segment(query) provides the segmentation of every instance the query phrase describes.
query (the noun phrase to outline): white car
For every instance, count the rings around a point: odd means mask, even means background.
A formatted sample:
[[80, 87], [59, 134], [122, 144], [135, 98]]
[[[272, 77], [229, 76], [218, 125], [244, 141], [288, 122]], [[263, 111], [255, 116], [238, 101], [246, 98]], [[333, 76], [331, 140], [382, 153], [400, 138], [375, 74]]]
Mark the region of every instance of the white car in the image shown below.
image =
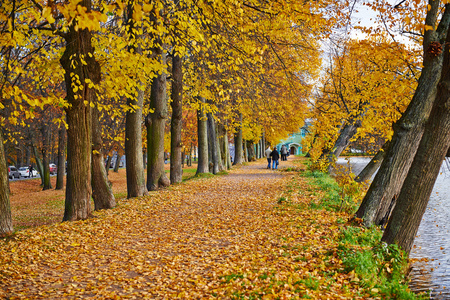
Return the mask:
[[32, 171], [32, 175], [30, 176], [30, 174], [29, 167], [20, 167], [18, 170], [21, 176], [22, 177], [36, 177], [38, 173], [34, 168]]
[[58, 165], [51, 163], [49, 165], [50, 174], [52, 175], [57, 173], [57, 166]]

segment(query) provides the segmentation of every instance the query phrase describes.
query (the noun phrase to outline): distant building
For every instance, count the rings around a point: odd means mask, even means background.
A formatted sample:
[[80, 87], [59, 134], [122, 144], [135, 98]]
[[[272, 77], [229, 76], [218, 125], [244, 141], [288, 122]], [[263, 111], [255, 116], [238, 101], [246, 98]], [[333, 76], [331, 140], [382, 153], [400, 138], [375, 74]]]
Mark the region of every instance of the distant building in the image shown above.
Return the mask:
[[300, 127], [300, 131], [292, 134], [286, 139], [282, 140], [279, 144], [276, 145], [277, 150], [281, 149], [282, 145], [286, 145], [286, 146], [289, 150], [290, 155], [298, 155], [302, 154], [302, 147], [301, 142], [302, 140], [306, 135], [311, 124], [311, 121], [307, 120], [306, 119], [305, 124], [301, 129]]

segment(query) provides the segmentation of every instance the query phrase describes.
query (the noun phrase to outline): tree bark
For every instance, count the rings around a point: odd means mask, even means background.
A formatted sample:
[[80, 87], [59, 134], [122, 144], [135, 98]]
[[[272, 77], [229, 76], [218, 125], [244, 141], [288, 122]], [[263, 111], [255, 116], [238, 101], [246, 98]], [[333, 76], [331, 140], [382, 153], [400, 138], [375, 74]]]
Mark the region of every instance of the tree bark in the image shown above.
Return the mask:
[[92, 177], [91, 181], [92, 189], [92, 197], [94, 201], [94, 206], [95, 210], [108, 209], [115, 207], [116, 203], [112, 190], [111, 184], [108, 179], [102, 154], [103, 150], [103, 141], [101, 137], [101, 129], [99, 119], [100, 115], [97, 108], [91, 108], [92, 116]]
[[225, 135], [224, 140], [225, 138], [226, 155], [226, 168], [227, 170], [231, 170], [232, 165], [231, 158], [230, 149], [228, 139], [228, 132], [229, 131], [225, 130]]
[[9, 182], [7, 164], [5, 157], [2, 132], [0, 132], [0, 237], [3, 237], [12, 233], [13, 231], [13, 227], [12, 223], [10, 202], [9, 195]]
[[52, 188], [50, 177], [50, 171], [49, 167], [50, 161], [50, 152], [49, 154], [51, 134], [50, 129], [47, 125], [41, 129], [43, 140], [42, 154], [43, 160], [43, 174], [40, 175], [43, 176], [43, 190], [53, 189]]
[[41, 180], [41, 184], [43, 187], [44, 180], [43, 173], [44, 175], [43, 165], [39, 155], [39, 152], [35, 144], [34, 139], [32, 139], [32, 145], [33, 153], [35, 158], [36, 164], [37, 169], [40, 175]]
[[182, 60], [178, 53], [174, 53], [172, 61], [172, 100], [171, 104], [172, 110], [171, 133], [171, 142], [170, 165], [170, 181], [172, 184], [182, 182], [182, 172], [183, 174], [182, 165], [183, 161], [182, 154], [182, 142], [181, 138], [182, 126], [182, 107], [183, 85]]
[[230, 157], [230, 156], [228, 144], [228, 138], [227, 131], [224, 125], [217, 123], [218, 129], [219, 142], [221, 150], [221, 162], [223, 169], [224, 170], [228, 170], [231, 165], [231, 161], [229, 165]]
[[[65, 84], [67, 92], [66, 97], [70, 106], [66, 108], [68, 128], [67, 155], [69, 173], [67, 174], [65, 206], [63, 221], [75, 220], [88, 218], [91, 214], [91, 207], [90, 203], [91, 193], [91, 124], [90, 105], [95, 94], [95, 90], [90, 87], [86, 80], [88, 79], [95, 84], [99, 84], [101, 75], [99, 63], [95, 60], [94, 49], [92, 46], [92, 35], [88, 29], [81, 29], [75, 30], [76, 20], [75, 19], [64, 35], [66, 46], [64, 53], [60, 60], [61, 64], [65, 71]], [[86, 8], [89, 13], [91, 9], [91, 0], [82, 0], [78, 5]]]
[[121, 155], [119, 151], [117, 151], [116, 159], [115, 162], [113, 171], [116, 173], [118, 173], [120, 167], [120, 163], [122, 158], [122, 153]]
[[[398, 194], [412, 162], [421, 138], [435, 98], [437, 86], [442, 69], [443, 53], [436, 55], [429, 53], [429, 45], [439, 43], [443, 46], [450, 21], [450, 11], [449, 4], [446, 4], [444, 13], [436, 31], [430, 30], [425, 31], [424, 42], [424, 66], [414, 95], [408, 107], [399, 120], [393, 125], [394, 133], [391, 142], [380, 168], [362, 202], [356, 214], [357, 217], [362, 218], [364, 226], [370, 226], [374, 224], [382, 224], [395, 204], [395, 199]], [[427, 15], [425, 24], [434, 28], [437, 18], [440, 0], [429, 0], [430, 8]]]
[[112, 162], [112, 156], [108, 155], [106, 160], [105, 167], [107, 175], [108, 175], [109, 170]]
[[249, 161], [248, 158], [247, 140], [244, 139], [243, 142], [243, 150], [244, 158], [244, 162], [248, 162]]
[[345, 123], [342, 127], [331, 151], [327, 154], [328, 158], [328, 172], [331, 172], [335, 162], [342, 152], [347, 148], [350, 143], [351, 139], [357, 132], [358, 128], [360, 128], [362, 124], [362, 118], [365, 112], [364, 104], [359, 104], [361, 105], [357, 116], [352, 118]]
[[224, 170], [225, 169], [222, 158], [222, 153], [220, 141], [219, 123], [216, 120], [215, 125], [215, 142], [217, 151], [217, 155], [218, 167], [219, 172]]
[[200, 106], [197, 111], [198, 133], [198, 162], [196, 174], [204, 173], [208, 173], [209, 169], [208, 162], [209, 162], [208, 155], [208, 151], [207, 128], [207, 118], [204, 112], [204, 106], [205, 100], [203, 97], [199, 97]]
[[243, 163], [243, 142], [242, 123], [242, 113], [239, 113], [239, 126], [235, 135], [234, 141], [235, 143], [235, 155], [233, 165], [238, 165]]
[[[418, 229], [429, 200], [433, 187], [450, 144], [450, 56], [448, 52], [448, 47], [445, 47], [444, 61], [441, 80], [438, 86], [437, 96], [428, 120], [421, 140], [418, 149], [402, 187], [395, 207], [386, 229], [381, 240], [391, 244], [397, 244], [405, 251], [409, 254]], [[450, 43], [450, 33], [447, 37], [446, 44]]]
[[[165, 122], [167, 118], [166, 83], [166, 74], [163, 72], [153, 79], [150, 98], [150, 109], [154, 111], [148, 115], [146, 119], [147, 131], [148, 158], [147, 177], [147, 189], [152, 192], [160, 187], [165, 187], [170, 185], [170, 180], [166, 175], [164, 169], [164, 138]], [[166, 65], [166, 57], [162, 49], [162, 48], [153, 48], [153, 52], [160, 61], [162, 65]]]
[[[127, 98], [127, 104], [129, 108], [126, 113], [125, 144], [126, 175], [127, 181], [127, 198], [139, 197], [148, 194], [145, 178], [142, 144], [142, 126], [143, 114], [142, 112], [144, 96], [144, 91], [137, 87], [137, 98], [131, 97]], [[136, 40], [136, 23], [133, 19], [135, 1], [133, 0], [128, 2], [127, 7], [127, 13], [126, 20], [128, 28], [129, 40], [131, 44], [128, 48], [128, 51], [133, 53], [137, 52], [140, 53], [141, 51], [134, 42]]]
[[211, 172], [216, 175], [219, 171], [219, 164], [218, 147], [215, 127], [215, 121], [213, 116], [212, 113], [207, 113], [207, 123], [208, 141], [210, 152], [210, 157], [212, 164], [212, 168]]
[[126, 179], [127, 177], [127, 198], [139, 197], [148, 194], [146, 185], [145, 176], [142, 141], [142, 112], [144, 92], [138, 89], [137, 94], [137, 100], [129, 98], [127, 101], [129, 105], [137, 106], [138, 108], [133, 111], [127, 111], [126, 116], [125, 141]]
[[255, 161], [255, 152], [254, 147], [255, 149], [254, 145], [255, 146], [253, 142], [248, 142], [247, 150], [248, 154], [248, 161]]
[[384, 158], [386, 151], [389, 146], [390, 141], [386, 141], [383, 146], [376, 154], [360, 173], [355, 177], [355, 181], [358, 182], [364, 182], [371, 179], [371, 178], [376, 171], [380, 166]]
[[64, 188], [65, 163], [66, 141], [66, 130], [65, 125], [62, 124], [61, 127], [58, 132], [58, 155], [57, 174], [56, 185], [55, 189], [60, 190]]

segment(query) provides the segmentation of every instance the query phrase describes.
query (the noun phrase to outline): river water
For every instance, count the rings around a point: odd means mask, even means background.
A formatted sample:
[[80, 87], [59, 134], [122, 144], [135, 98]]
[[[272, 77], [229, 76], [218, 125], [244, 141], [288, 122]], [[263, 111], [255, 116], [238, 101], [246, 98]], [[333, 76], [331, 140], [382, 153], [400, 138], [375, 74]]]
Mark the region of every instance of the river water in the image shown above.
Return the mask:
[[[410, 254], [411, 262], [410, 283], [410, 287], [413, 291], [420, 292], [429, 291], [431, 299], [450, 299], [450, 171], [448, 162], [445, 161], [441, 167], [441, 171], [437, 179], [429, 201], [428, 206], [422, 220]], [[370, 160], [370, 158], [362, 157], [353, 157], [349, 158], [339, 158], [337, 162], [340, 165], [350, 165], [353, 173], [358, 174]]]

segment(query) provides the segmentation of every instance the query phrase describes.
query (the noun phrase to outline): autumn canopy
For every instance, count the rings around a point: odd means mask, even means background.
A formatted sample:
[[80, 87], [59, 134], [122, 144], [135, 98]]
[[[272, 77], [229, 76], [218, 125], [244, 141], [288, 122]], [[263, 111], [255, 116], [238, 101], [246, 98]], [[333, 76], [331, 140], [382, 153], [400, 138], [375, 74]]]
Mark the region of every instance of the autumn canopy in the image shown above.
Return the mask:
[[[410, 195], [406, 186], [417, 187], [434, 183], [435, 168], [427, 169], [428, 175], [414, 181], [423, 166], [439, 166], [450, 145], [445, 94], [445, 70], [448, 51], [444, 51], [450, 18], [447, 1], [403, 1], [393, 4], [382, 0], [365, 3], [354, 1], [187, 1], [4, 0], [0, 8], [0, 119], [2, 131], [0, 138], [0, 236], [12, 233], [7, 165], [32, 165], [40, 171], [43, 189], [52, 189], [49, 164], [58, 162], [57, 189], [62, 189], [64, 173], [67, 168], [65, 199], [64, 222], [89, 218], [94, 210], [110, 209], [117, 205], [108, 180], [110, 164], [118, 168], [125, 155], [128, 198], [138, 197], [182, 181], [182, 166], [195, 158], [198, 173], [217, 173], [250, 160], [262, 158], [267, 145], [275, 145], [302, 127], [306, 119], [311, 121], [307, 136], [303, 141], [303, 150], [311, 159], [311, 169], [331, 172], [337, 157], [350, 148], [358, 148], [369, 154], [381, 153], [385, 158], [373, 183], [356, 214], [366, 226], [383, 225], [394, 219], [382, 239], [390, 243], [397, 243], [408, 252], [421, 216], [410, 218], [416, 206], [403, 209], [409, 214], [399, 216], [394, 209], [398, 200], [402, 208], [411, 205], [409, 199], [427, 199], [427, 193]], [[354, 18], [357, 8], [363, 5], [374, 11], [376, 24], [369, 28], [360, 26]], [[170, 160], [170, 175], [166, 175], [163, 164]], [[431, 113], [437, 123], [427, 122]], [[229, 144], [234, 145], [234, 152], [230, 153]]]

